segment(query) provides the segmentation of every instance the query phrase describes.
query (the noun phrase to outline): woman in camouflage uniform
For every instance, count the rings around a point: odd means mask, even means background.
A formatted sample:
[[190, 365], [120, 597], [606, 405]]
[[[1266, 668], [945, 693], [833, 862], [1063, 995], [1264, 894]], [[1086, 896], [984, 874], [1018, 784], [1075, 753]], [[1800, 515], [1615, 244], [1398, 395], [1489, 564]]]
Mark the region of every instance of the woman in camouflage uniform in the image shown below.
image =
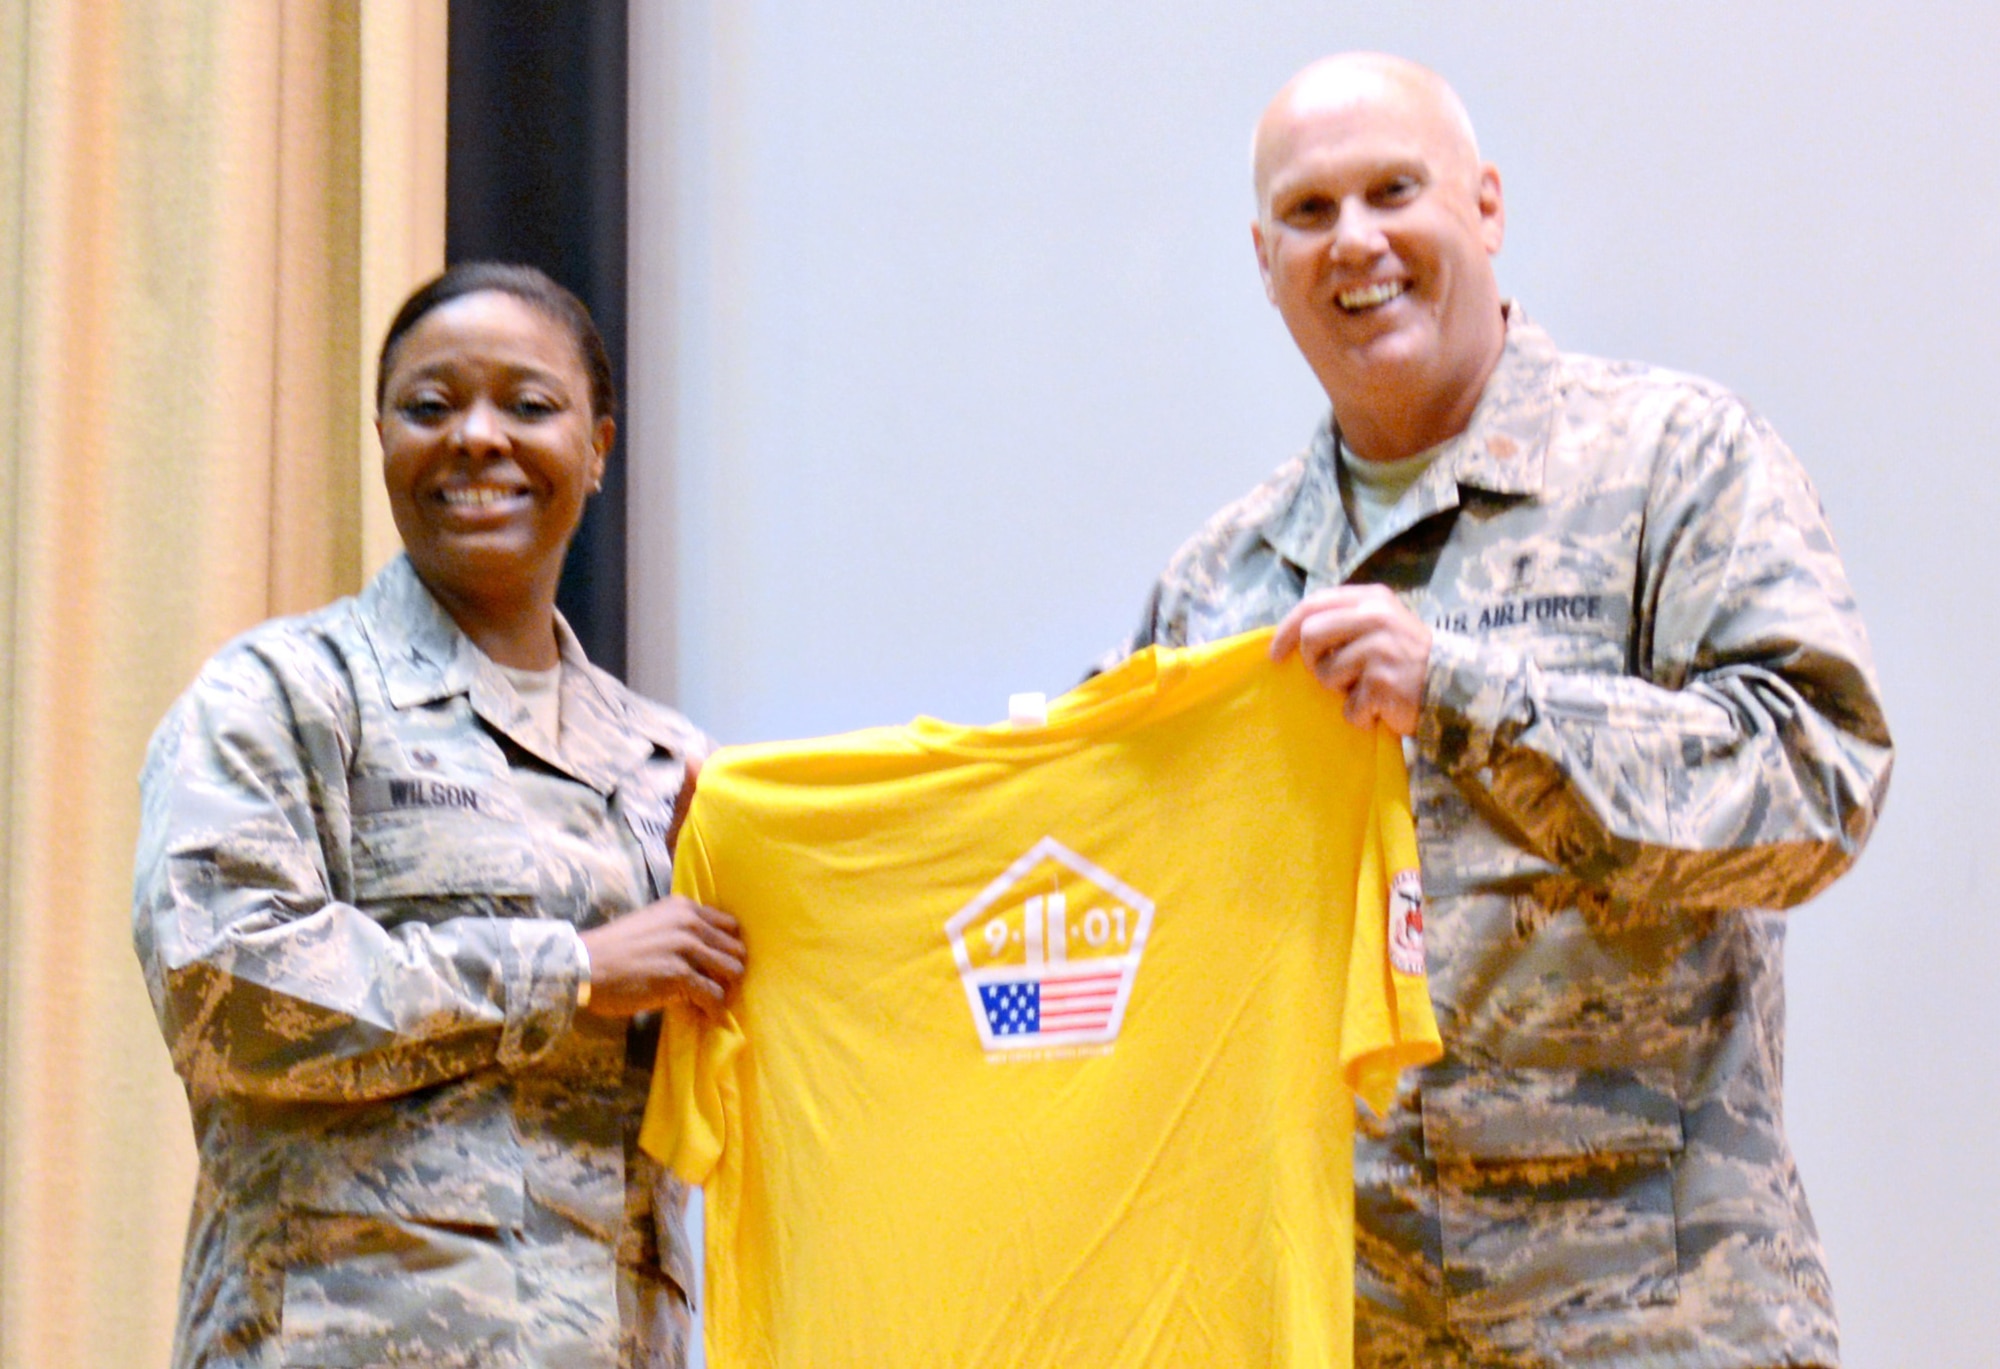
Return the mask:
[[255, 629], [219, 652], [161, 724], [148, 757], [134, 905], [134, 938], [166, 1040], [189, 1096], [201, 1162], [185, 1257], [175, 1364], [675, 1366], [685, 1358], [689, 1277], [679, 1186], [634, 1146], [661, 1005], [675, 994], [717, 1005], [742, 970], [734, 920], [668, 894], [673, 836], [705, 739], [683, 719], [590, 665], [553, 605], [563, 556], [613, 443], [613, 394], [603, 344], [581, 303], [534, 269], [481, 263], [458, 265], [414, 294], [392, 324], [380, 358], [377, 423], [391, 503], [406, 549], [357, 597]]

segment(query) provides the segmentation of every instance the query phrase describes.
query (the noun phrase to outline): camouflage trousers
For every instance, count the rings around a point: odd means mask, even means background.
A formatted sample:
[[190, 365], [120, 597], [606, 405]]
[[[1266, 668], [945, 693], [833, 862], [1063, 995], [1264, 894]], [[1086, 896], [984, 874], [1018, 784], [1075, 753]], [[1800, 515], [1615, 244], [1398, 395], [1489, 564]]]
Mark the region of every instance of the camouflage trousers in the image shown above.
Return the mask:
[[[683, 1292], [658, 1271], [615, 1262], [607, 1246], [531, 1202], [529, 1227], [521, 1231], [441, 1225], [382, 1214], [294, 1214], [287, 1224], [285, 1269], [275, 1274], [272, 1302], [282, 1308], [273, 1325], [241, 1329], [197, 1363], [228, 1366], [274, 1363], [363, 1366], [421, 1365], [424, 1369], [571, 1369], [571, 1365], [624, 1369], [685, 1369], [692, 1317]], [[606, 1324], [615, 1305], [617, 1326]]]

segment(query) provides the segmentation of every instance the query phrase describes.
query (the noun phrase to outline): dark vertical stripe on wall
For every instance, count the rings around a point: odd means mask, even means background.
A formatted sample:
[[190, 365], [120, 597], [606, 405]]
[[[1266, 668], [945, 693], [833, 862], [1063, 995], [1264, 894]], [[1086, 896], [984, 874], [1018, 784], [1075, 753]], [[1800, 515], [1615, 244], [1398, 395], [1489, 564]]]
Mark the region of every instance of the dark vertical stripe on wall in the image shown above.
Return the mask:
[[[584, 300], [603, 333], [621, 397], [625, 383], [627, 12], [625, 0], [450, 0], [449, 35], [446, 253], [449, 261], [483, 258], [529, 262], [546, 271]], [[592, 500], [567, 559], [557, 602], [594, 662], [622, 677], [626, 674], [626, 480], [623, 460], [614, 452], [601, 493]]]

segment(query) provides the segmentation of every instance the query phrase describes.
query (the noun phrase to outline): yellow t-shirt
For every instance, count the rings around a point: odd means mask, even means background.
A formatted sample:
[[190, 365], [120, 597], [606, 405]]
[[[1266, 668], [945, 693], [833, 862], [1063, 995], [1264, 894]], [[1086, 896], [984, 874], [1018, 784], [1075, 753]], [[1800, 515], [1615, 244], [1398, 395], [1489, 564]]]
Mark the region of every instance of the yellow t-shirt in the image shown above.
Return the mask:
[[1421, 903], [1402, 755], [1392, 736], [1354, 730], [1297, 659], [1271, 665], [1267, 630], [1189, 650], [1150, 649], [1056, 701], [1043, 728], [964, 728], [929, 719], [820, 741], [724, 749], [708, 761], [679, 848], [675, 888], [742, 919], [751, 959], [728, 1021], [714, 1027], [677, 1013], [665, 1034], [641, 1141], [707, 1194], [707, 1346], [717, 1367], [1344, 1366], [1352, 1359], [1352, 1090], [1383, 1107], [1400, 1068], [1439, 1053], [1421, 962]]

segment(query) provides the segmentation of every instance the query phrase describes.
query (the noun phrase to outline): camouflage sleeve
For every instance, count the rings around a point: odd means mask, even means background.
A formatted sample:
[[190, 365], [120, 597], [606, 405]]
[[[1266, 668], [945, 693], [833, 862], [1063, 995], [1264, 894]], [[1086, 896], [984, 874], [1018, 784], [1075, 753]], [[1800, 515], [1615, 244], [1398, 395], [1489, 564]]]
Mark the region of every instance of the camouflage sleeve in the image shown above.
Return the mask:
[[1435, 634], [1419, 740], [1421, 750], [1539, 854], [1616, 901], [1696, 908], [1789, 907], [1823, 889], [1859, 855], [1886, 793], [1893, 753], [1865, 634], [1819, 501], [1793, 456], [1768, 426], [1731, 399], [1660, 459], [1646, 505], [1631, 675], [1570, 674], [1542, 668], [1524, 651], [1440, 629]]
[[175, 1064], [195, 1097], [232, 1093], [288, 1100], [363, 1101], [399, 1094], [495, 1065], [515, 1067], [539, 1058], [571, 1024], [584, 951], [568, 923], [546, 918], [454, 915], [448, 907], [388, 927], [335, 893], [353, 885], [346, 774], [357, 722], [338, 667], [316, 651], [306, 661], [237, 648], [216, 659], [155, 733], [142, 782], [143, 808], [133, 907], [135, 945]]
[[1132, 633], [1099, 655], [1084, 672], [1079, 683], [1093, 678], [1112, 669], [1136, 653], [1154, 645], [1185, 644], [1169, 642], [1163, 629], [1162, 600], [1162, 583], [1156, 583], [1149, 593], [1138, 624]]
[[1275, 624], [1300, 599], [1306, 576], [1272, 548], [1266, 530], [1268, 521], [1298, 496], [1312, 448], [1288, 459], [1258, 486], [1218, 511], [1176, 550], [1151, 588], [1133, 633], [1096, 662], [1091, 673], [1099, 673], [1149, 646], [1183, 647]]

